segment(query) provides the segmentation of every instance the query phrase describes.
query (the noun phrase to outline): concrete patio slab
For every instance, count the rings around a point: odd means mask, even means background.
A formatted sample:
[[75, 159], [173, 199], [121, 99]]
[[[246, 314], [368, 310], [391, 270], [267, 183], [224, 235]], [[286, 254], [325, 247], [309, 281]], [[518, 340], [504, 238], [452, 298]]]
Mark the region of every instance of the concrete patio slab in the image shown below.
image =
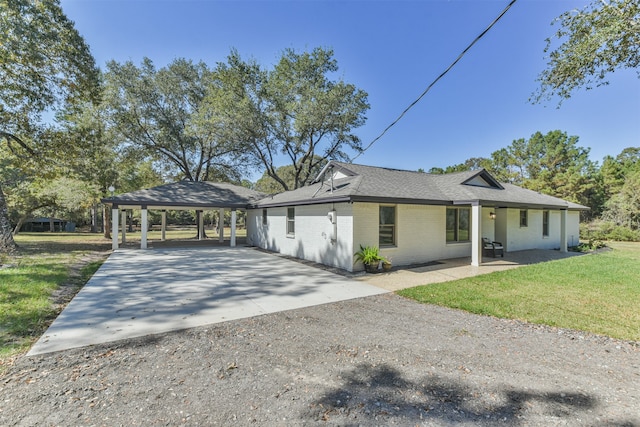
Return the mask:
[[149, 250], [119, 250], [113, 253], [79, 293], [75, 297], [28, 353], [33, 355], [176, 330], [264, 314], [380, 294], [389, 291], [322, 270], [245, 247], [198, 247], [194, 248], [172, 248]]
[[389, 273], [369, 274], [356, 277], [358, 281], [370, 284], [391, 291], [395, 291], [411, 287], [436, 283], [440, 283], [483, 274], [515, 268], [526, 265], [576, 256], [585, 255], [578, 252], [562, 252], [555, 250], [534, 249], [505, 253], [505, 258], [483, 258], [483, 263], [479, 266], [470, 266], [470, 257], [442, 260], [430, 265], [412, 268], [400, 268]]

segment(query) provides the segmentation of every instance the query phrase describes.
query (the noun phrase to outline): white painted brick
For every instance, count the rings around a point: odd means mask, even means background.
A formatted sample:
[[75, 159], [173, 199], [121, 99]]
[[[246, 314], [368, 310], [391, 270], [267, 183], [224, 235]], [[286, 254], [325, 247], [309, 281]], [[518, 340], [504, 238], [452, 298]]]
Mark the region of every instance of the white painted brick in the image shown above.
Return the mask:
[[[248, 243], [266, 249], [279, 252], [283, 254], [324, 264], [348, 270], [352, 270], [353, 251], [352, 240], [353, 232], [352, 205], [347, 203], [327, 204], [300, 206], [295, 206], [295, 236], [286, 236], [286, 219], [287, 207], [270, 208], [267, 210], [268, 226], [262, 226], [262, 209], [249, 210], [248, 237]], [[337, 236], [334, 240], [334, 227], [328, 217], [328, 212], [335, 208], [337, 213], [336, 224]]]
[[[295, 237], [286, 236], [286, 207], [268, 208], [268, 225], [262, 225], [262, 209], [249, 210], [247, 214], [247, 242], [259, 247], [350, 271], [363, 269], [362, 264], [354, 265], [354, 254], [360, 245], [379, 246], [379, 204], [357, 202], [352, 204], [346, 203], [296, 206]], [[382, 255], [391, 259], [394, 265], [400, 266], [452, 258], [471, 256], [471, 242], [446, 243], [446, 206], [410, 205], [396, 205], [396, 246], [380, 248]], [[519, 209], [505, 208], [497, 209], [484, 207], [481, 212], [481, 236], [502, 242], [508, 252], [535, 248], [552, 249], [560, 247], [560, 210], [550, 210], [550, 237], [542, 237], [542, 210], [529, 210], [528, 227], [519, 227]], [[579, 232], [579, 212], [569, 212], [567, 216], [568, 245], [577, 244]], [[337, 214], [337, 240], [332, 242], [333, 227], [326, 214], [335, 207]], [[496, 213], [496, 220], [490, 218], [490, 212]]]

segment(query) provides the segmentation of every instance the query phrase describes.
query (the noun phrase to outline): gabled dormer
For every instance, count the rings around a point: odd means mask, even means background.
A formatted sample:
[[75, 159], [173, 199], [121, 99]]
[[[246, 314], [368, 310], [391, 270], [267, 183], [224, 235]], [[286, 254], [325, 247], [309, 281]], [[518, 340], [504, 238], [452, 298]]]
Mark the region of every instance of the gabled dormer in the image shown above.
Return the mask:
[[357, 174], [346, 167], [342, 164], [333, 161], [329, 161], [322, 169], [314, 180], [311, 184], [319, 182], [326, 180], [332, 179], [336, 180], [349, 177], [356, 176]]
[[505, 188], [488, 172], [483, 168], [474, 175], [462, 182], [463, 185], [467, 185], [471, 186], [488, 188], [501, 189]]

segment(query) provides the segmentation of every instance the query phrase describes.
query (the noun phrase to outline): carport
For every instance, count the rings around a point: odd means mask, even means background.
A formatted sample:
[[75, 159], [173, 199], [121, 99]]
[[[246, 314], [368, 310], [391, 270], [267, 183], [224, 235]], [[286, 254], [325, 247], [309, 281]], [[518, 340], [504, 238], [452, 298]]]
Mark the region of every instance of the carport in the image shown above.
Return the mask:
[[[227, 183], [182, 181], [109, 197], [101, 200], [112, 207], [112, 249], [119, 249], [119, 233], [122, 243], [126, 243], [126, 216], [128, 210], [141, 210], [141, 249], [146, 249], [148, 245], [147, 232], [149, 227], [148, 220], [148, 210], [161, 210], [161, 241], [166, 240], [166, 210], [195, 210], [198, 214], [198, 237], [203, 240], [204, 230], [203, 210], [218, 210], [220, 218], [224, 218], [225, 210], [231, 210], [231, 219], [230, 246], [236, 246], [236, 233], [237, 211], [245, 209], [250, 203], [263, 197], [263, 194], [247, 188]], [[224, 226], [223, 221], [219, 221], [219, 241], [224, 243]]]

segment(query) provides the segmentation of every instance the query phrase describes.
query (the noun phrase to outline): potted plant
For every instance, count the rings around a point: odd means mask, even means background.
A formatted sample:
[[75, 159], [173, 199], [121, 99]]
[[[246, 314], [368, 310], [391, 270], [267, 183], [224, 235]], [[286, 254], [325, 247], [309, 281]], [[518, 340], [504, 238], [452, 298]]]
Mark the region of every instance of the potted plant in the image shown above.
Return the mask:
[[392, 263], [391, 259], [387, 258], [384, 258], [382, 261], [382, 269], [385, 273], [386, 272], [390, 271], [392, 267]]
[[378, 247], [372, 246], [364, 246], [360, 245], [360, 249], [355, 255], [356, 261], [361, 261], [364, 265], [366, 272], [373, 273], [378, 272], [379, 263], [385, 259], [380, 255]]

